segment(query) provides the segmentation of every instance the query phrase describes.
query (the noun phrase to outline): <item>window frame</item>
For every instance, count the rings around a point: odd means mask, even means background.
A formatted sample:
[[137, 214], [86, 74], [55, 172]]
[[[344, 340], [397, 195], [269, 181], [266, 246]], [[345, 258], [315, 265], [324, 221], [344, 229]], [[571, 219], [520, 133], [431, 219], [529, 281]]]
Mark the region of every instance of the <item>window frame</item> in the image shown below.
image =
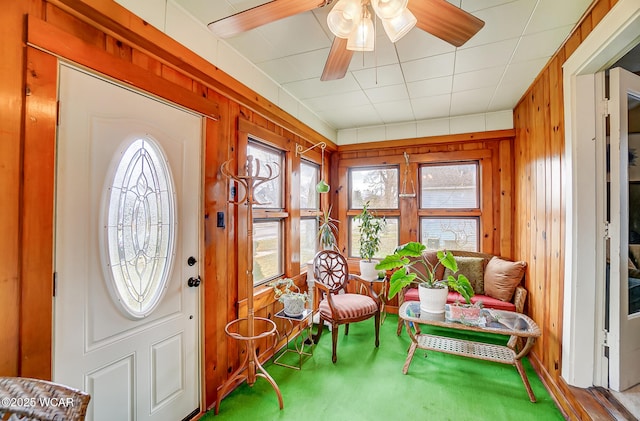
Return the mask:
[[[468, 160], [461, 160], [443, 161], [423, 163], [419, 163], [417, 172], [418, 182], [417, 212], [418, 220], [418, 236], [417, 241], [422, 242], [423, 235], [422, 228], [422, 223], [424, 219], [475, 219], [477, 226], [475, 251], [480, 251], [482, 246], [481, 242], [482, 224], [482, 207], [483, 203], [482, 180], [482, 168], [480, 159], [472, 159]], [[433, 166], [443, 166], [468, 165], [475, 164], [476, 168], [476, 199], [478, 206], [475, 208], [455, 208], [451, 209], [443, 208], [422, 208], [422, 168]], [[444, 248], [441, 244], [440, 249]]]
[[[344, 219], [346, 228], [346, 247], [348, 258], [360, 259], [359, 252], [359, 246], [355, 244], [352, 238], [353, 222], [353, 218], [361, 213], [362, 208], [352, 208], [352, 196], [353, 192], [352, 187], [352, 171], [357, 171], [383, 169], [395, 169], [397, 172], [397, 180], [398, 184], [397, 188], [398, 194], [400, 191], [400, 166], [397, 164], [377, 164], [371, 165], [352, 166], [347, 168], [345, 176], [347, 182], [346, 207], [348, 208], [345, 215], [346, 219]], [[398, 241], [400, 243], [401, 233], [401, 218], [400, 199], [398, 196], [397, 208], [369, 208], [377, 217], [384, 217], [388, 219], [398, 219], [397, 235]], [[385, 256], [378, 256], [381, 258]]]

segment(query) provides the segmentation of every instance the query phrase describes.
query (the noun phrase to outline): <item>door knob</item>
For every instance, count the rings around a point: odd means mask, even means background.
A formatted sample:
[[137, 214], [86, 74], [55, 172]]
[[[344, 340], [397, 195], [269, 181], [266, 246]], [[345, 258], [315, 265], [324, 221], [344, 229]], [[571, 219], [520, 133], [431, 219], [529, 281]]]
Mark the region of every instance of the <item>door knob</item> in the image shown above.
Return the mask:
[[191, 287], [197, 287], [200, 285], [201, 281], [200, 277], [198, 276], [196, 277], [192, 277], [188, 279], [188, 286]]

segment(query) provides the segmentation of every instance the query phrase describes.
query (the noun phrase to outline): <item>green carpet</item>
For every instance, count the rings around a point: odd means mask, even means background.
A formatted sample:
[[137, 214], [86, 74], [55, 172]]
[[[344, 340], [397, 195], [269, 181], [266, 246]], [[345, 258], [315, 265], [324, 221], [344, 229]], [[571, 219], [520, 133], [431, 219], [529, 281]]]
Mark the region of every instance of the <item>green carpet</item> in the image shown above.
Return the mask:
[[[351, 421], [458, 420], [564, 420], [561, 414], [528, 361], [523, 362], [537, 401], [531, 403], [517, 371], [513, 366], [433, 352], [425, 358], [425, 352], [417, 349], [407, 375], [401, 374], [410, 341], [405, 331], [399, 338], [395, 333], [397, 316], [389, 315], [381, 327], [380, 348], [374, 346], [373, 320], [369, 320], [351, 325], [349, 335], [344, 337], [344, 327], [340, 327], [338, 346], [338, 360], [336, 364], [331, 363], [331, 333], [326, 329], [312, 356], [303, 360], [302, 370], [294, 370], [269, 363], [264, 366], [278, 384], [283, 395], [284, 409], [279, 410], [276, 393], [265, 379], [259, 377], [253, 387], [243, 384], [222, 400], [217, 417], [212, 410], [201, 419], [209, 421], [243, 420]], [[500, 336], [483, 335], [484, 339], [496, 343], [505, 343]], [[296, 362], [297, 356], [290, 353], [286, 356]]]

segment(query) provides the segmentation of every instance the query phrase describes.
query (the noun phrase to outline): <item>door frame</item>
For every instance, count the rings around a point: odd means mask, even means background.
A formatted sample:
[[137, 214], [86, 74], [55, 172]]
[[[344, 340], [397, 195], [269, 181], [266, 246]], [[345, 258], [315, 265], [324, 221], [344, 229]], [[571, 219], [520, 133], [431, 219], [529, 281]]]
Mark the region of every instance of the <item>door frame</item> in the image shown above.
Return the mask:
[[579, 95], [590, 89], [595, 93], [595, 81], [590, 87], [580, 75], [593, 75], [599, 71], [606, 69], [637, 44], [640, 37], [636, 30], [640, 25], [640, 7], [636, 0], [619, 0], [574, 52], [565, 62], [563, 79], [565, 126], [565, 151], [566, 223], [563, 322], [562, 355], [562, 377], [570, 385], [584, 388], [603, 383], [601, 366], [603, 357], [598, 351], [603, 320], [595, 320], [592, 309], [604, 301], [604, 276], [598, 272], [598, 262], [604, 262], [602, 242], [603, 234], [603, 223], [597, 219], [596, 207], [599, 199], [595, 188], [598, 182], [595, 167], [597, 157], [594, 139], [597, 131], [595, 100], [586, 105], [578, 99]]

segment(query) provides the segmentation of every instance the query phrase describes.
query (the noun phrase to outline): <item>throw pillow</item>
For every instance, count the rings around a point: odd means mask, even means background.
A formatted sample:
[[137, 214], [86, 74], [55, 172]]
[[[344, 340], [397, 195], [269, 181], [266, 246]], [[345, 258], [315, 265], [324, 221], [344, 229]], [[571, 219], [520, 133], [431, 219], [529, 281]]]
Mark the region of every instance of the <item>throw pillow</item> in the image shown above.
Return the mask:
[[498, 257], [493, 257], [487, 264], [485, 275], [485, 293], [489, 296], [504, 301], [511, 301], [516, 288], [520, 283], [524, 275], [527, 263], [523, 261], [512, 262]]
[[473, 288], [475, 294], [485, 294], [485, 288], [484, 283], [485, 259], [481, 257], [453, 256], [458, 266], [458, 270], [455, 274], [450, 269], [445, 269], [443, 279], [447, 279], [450, 274], [456, 277], [460, 274], [466, 275]]

